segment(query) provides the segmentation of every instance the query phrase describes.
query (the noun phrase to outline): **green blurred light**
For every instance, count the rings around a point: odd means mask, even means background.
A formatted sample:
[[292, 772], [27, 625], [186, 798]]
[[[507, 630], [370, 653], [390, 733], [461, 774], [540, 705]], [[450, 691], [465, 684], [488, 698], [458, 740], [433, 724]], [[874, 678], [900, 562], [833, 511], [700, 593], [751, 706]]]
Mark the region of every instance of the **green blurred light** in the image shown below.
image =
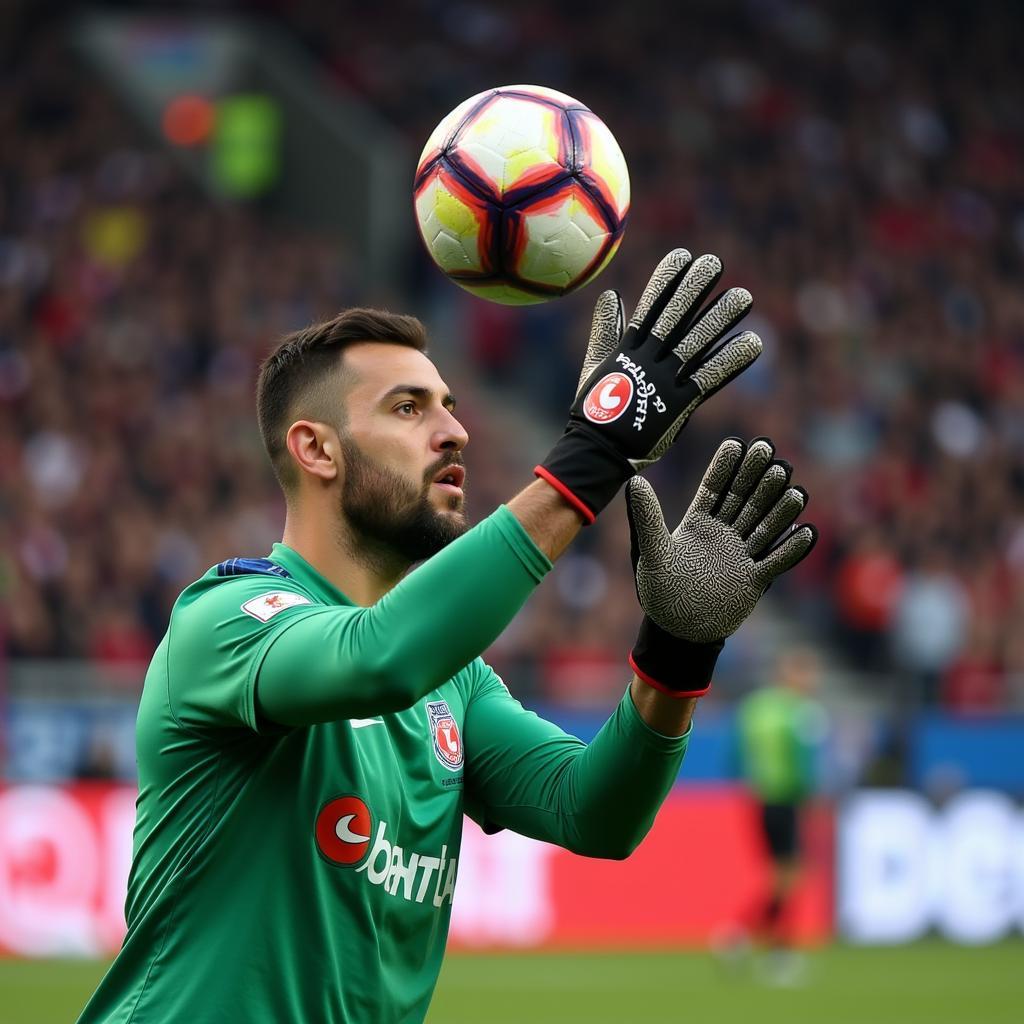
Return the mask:
[[279, 179], [281, 165], [281, 113], [279, 105], [270, 97], [262, 94], [240, 94], [220, 99], [216, 105], [216, 116], [211, 155], [211, 171], [214, 182], [224, 195], [239, 199], [255, 198], [267, 193]]

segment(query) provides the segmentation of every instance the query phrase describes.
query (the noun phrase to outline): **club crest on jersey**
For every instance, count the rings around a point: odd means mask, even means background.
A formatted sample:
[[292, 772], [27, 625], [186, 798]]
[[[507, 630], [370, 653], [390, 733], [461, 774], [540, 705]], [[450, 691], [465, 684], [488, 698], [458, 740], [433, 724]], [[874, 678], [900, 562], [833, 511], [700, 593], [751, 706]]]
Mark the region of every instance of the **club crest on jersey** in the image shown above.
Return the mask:
[[584, 401], [583, 410], [585, 418], [597, 424], [607, 424], [619, 418], [630, 406], [634, 393], [634, 384], [630, 377], [622, 372], [615, 371], [607, 374], [592, 386]]
[[426, 704], [435, 757], [447, 770], [454, 771], [461, 769], [464, 762], [464, 754], [459, 729], [447, 703], [443, 701], [431, 701]]

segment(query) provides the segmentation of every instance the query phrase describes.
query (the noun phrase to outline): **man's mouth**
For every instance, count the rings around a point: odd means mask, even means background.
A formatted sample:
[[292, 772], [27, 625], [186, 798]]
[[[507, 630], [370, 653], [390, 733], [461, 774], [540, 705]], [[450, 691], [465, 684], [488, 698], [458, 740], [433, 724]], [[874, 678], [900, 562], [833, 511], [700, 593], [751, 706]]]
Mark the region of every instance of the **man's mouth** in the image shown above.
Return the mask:
[[438, 472], [432, 483], [449, 492], [462, 496], [465, 479], [465, 468], [460, 465], [449, 465]]

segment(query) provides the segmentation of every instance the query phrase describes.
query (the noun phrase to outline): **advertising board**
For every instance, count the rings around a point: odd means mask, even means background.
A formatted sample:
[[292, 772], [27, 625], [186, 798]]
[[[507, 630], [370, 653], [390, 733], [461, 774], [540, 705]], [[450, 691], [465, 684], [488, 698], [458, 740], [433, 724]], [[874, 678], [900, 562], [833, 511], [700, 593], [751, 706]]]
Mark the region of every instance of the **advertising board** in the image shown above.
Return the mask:
[[[677, 789], [669, 798], [649, 836], [631, 858], [621, 862], [592, 860], [505, 831], [488, 838], [467, 819], [459, 865], [451, 931], [452, 947], [608, 947], [704, 944], [747, 913], [768, 878], [753, 806], [741, 791], [728, 785]], [[71, 786], [12, 786], [0, 790], [0, 953], [19, 956], [108, 955], [117, 950], [124, 933], [123, 904], [130, 861], [135, 792], [132, 787], [97, 783]], [[824, 941], [831, 933], [831, 822], [823, 809], [810, 819], [808, 836], [813, 862], [794, 908], [792, 925], [803, 942]]]

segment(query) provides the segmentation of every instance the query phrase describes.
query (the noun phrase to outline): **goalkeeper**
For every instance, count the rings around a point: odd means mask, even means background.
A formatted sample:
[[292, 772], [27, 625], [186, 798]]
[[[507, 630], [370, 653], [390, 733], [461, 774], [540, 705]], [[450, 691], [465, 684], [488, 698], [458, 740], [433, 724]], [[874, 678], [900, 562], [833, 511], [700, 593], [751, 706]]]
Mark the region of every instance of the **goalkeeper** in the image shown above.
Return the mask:
[[[419, 321], [370, 310], [352, 310], [287, 338], [262, 366], [257, 395], [261, 433], [287, 500], [285, 535], [266, 558], [232, 558], [214, 567], [180, 595], [145, 681], [137, 725], [139, 791], [124, 946], [80, 1018], [81, 1024], [288, 1024], [422, 1021], [444, 954], [464, 812], [489, 832], [507, 828], [593, 857], [626, 858], [646, 834], [680, 767], [696, 697], [707, 691], [718, 651], [774, 578], [803, 558], [814, 542], [813, 527], [791, 528], [806, 499], [767, 442], [722, 444], [681, 527], [669, 535], [652, 490], [634, 474], [666, 453], [696, 406], [752, 363], [762, 347], [755, 334], [728, 335], [750, 305], [749, 292], [732, 288], [704, 306], [722, 271], [718, 259], [674, 250], [659, 264], [627, 327], [616, 293], [600, 295], [580, 384], [565, 432], [524, 490], [470, 530], [464, 514], [462, 451], [469, 439], [454, 414], [454, 400], [426, 355]], [[629, 498], [638, 594], [646, 614], [631, 660], [636, 675], [611, 718], [588, 746], [522, 708], [479, 655], [496, 639], [580, 529], [632, 478]]]

